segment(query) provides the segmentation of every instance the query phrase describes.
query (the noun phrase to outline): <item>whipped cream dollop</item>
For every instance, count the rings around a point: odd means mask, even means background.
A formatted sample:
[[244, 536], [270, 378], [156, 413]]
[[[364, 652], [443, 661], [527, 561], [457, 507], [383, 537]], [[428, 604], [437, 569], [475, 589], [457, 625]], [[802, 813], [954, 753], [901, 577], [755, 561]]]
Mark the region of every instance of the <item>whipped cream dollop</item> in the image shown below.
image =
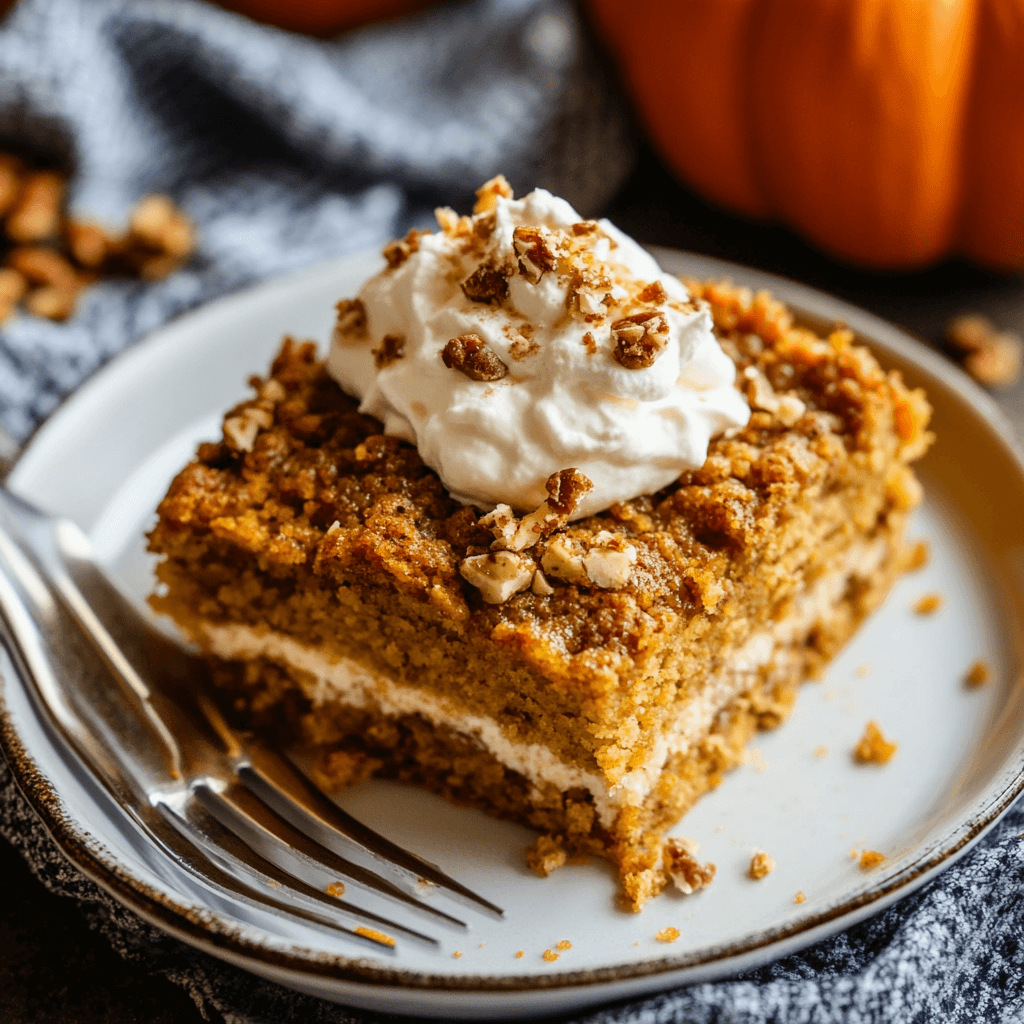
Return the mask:
[[692, 301], [683, 283], [662, 271], [650, 255], [606, 220], [585, 222], [568, 203], [539, 188], [519, 201], [500, 177], [481, 188], [472, 218], [439, 209], [437, 233], [415, 232], [384, 249], [387, 266], [363, 286], [356, 300], [342, 300], [327, 367], [344, 390], [362, 399], [360, 410], [383, 421], [385, 433], [409, 440], [457, 500], [488, 509], [503, 504], [517, 510], [534, 509], [547, 498], [546, 482], [557, 472], [572, 466], [594, 484], [571, 512], [574, 519], [671, 484], [682, 471], [702, 466], [713, 435], [748, 422], [749, 406], [734, 386], [735, 368], [714, 337], [709, 309]]

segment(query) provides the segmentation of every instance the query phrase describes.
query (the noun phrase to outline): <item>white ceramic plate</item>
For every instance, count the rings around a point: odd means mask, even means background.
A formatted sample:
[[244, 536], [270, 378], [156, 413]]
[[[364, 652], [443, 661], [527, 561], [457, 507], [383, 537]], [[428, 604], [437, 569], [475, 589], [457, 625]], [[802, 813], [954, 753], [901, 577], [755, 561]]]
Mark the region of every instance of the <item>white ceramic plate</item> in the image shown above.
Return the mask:
[[[928, 497], [911, 530], [932, 545], [931, 564], [902, 580], [821, 682], [806, 685], [791, 721], [756, 740], [750, 764], [732, 773], [718, 790], [704, 798], [676, 831], [696, 838], [719, 870], [713, 886], [692, 898], [666, 892], [638, 916], [614, 910], [612, 873], [601, 863], [565, 869], [543, 880], [526, 871], [520, 856], [532, 833], [397, 785], [371, 782], [348, 793], [342, 803], [362, 818], [508, 909], [502, 924], [468, 911], [470, 933], [443, 932], [441, 953], [403, 942], [394, 955], [369, 956], [339, 938], [204, 896], [133, 829], [36, 719], [7, 667], [4, 672], [4, 745], [20, 782], [59, 843], [79, 867], [142, 916], [187, 942], [268, 978], [329, 999], [376, 1010], [453, 1017], [515, 1017], [562, 1011], [745, 970], [809, 944], [876, 912], [942, 870], [985, 832], [1024, 786], [1024, 685], [1020, 675], [1024, 617], [1024, 463], [994, 403], [945, 362], [891, 326], [818, 292], [719, 261], [662, 250], [658, 255], [670, 270], [768, 287], [823, 326], [842, 319], [931, 396], [939, 441], [920, 467]], [[10, 478], [10, 487], [47, 509], [72, 517], [91, 535], [101, 558], [126, 589], [141, 601], [151, 585], [142, 538], [165, 487], [201, 439], [215, 437], [221, 412], [246, 394], [246, 375], [264, 370], [285, 332], [326, 342], [336, 299], [353, 293], [379, 260], [364, 254], [214, 303], [159, 331], [92, 379], [37, 434]], [[850, 753], [870, 718], [899, 743], [899, 753], [886, 768], [857, 767]], [[751, 854], [763, 848], [777, 860], [775, 872], [757, 883], [746, 877]], [[993, 682], [973, 692], [963, 687], [964, 672], [978, 658], [992, 666]], [[885, 864], [865, 875], [850, 857], [850, 848], [882, 851]], [[945, 598], [941, 611], [927, 618], [912, 613], [914, 601], [933, 590]], [[563, 939], [573, 944], [552, 962], [541, 956]], [[670, 925], [682, 933], [672, 945], [654, 938]]]

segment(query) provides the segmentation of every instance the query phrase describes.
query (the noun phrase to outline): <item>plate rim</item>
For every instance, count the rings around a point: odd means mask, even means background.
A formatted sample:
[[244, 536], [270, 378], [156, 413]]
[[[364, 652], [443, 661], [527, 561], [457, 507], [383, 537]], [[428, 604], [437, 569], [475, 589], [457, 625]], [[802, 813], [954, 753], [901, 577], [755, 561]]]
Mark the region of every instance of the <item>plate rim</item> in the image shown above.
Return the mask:
[[[292, 949], [288, 953], [246, 938], [210, 918], [197, 924], [195, 913], [127, 872], [114, 856], [78, 829], [14, 728], [4, 691], [0, 688], [0, 742], [18, 786], [62, 852], [87, 878], [142, 918], [194, 948], [297, 989], [311, 982], [332, 985], [339, 1001], [363, 994], [360, 1005], [379, 1008], [380, 997], [405, 993], [399, 1012], [430, 1013], [415, 997], [441, 993], [465, 1012], [499, 1011], [509, 996], [516, 996], [515, 1010], [539, 1010], [539, 1004], [561, 1009], [592, 1004], [623, 994], [616, 991], [626, 984], [635, 996], [674, 985], [727, 976], [761, 961], [766, 948], [773, 960], [837, 933], [911, 893], [968, 852], [1024, 792], [1024, 737], [954, 829], [895, 874], [834, 906], [785, 925], [759, 929], [740, 940], [682, 954], [579, 971], [557, 971], [543, 975], [450, 975], [368, 965], [359, 958]], [[797, 312], [825, 320], [841, 320], [884, 353], [890, 352], [942, 384], [976, 412], [1024, 479], [1024, 447], [1002, 409], [989, 395], [935, 351], [903, 329], [848, 302], [792, 280], [732, 262], [675, 249], [651, 248], [666, 271], [696, 276], [736, 278], [742, 284], [767, 288]], [[16, 487], [21, 475], [31, 475], [33, 463], [83, 405], [87, 407], [140, 359], [150, 358], [157, 347], [174, 346], [184, 323], [186, 329], [256, 300], [265, 301], [346, 268], [380, 261], [375, 249], [336, 259], [229, 294], [174, 319], [110, 361], [67, 398], [34, 433], [7, 479]], [[445, 1012], [458, 1009], [448, 1001]]]

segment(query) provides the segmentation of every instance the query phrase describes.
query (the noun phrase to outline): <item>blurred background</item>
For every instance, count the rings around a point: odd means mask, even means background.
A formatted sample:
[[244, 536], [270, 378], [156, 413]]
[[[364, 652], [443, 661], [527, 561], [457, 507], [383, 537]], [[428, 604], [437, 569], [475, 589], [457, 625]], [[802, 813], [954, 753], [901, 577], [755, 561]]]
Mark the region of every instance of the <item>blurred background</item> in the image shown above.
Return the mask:
[[[17, 0], [0, 19], [0, 453], [9, 459], [53, 409], [108, 360], [165, 322], [222, 294], [383, 242], [430, 221], [438, 204], [468, 210], [476, 187], [500, 171], [519, 195], [539, 185], [566, 197], [585, 217], [606, 216], [640, 241], [713, 255], [810, 283], [892, 320], [948, 355], [994, 393], [1020, 433], [1024, 431], [1020, 333], [1024, 332], [1024, 0], [808, 0], [796, 5], [754, 0], [327, 0]], [[0, 1020], [90, 1022], [200, 1020], [188, 997], [142, 965], [126, 966], [72, 905], [36, 883], [14, 847], [0, 844], [7, 896], [0, 904]]]

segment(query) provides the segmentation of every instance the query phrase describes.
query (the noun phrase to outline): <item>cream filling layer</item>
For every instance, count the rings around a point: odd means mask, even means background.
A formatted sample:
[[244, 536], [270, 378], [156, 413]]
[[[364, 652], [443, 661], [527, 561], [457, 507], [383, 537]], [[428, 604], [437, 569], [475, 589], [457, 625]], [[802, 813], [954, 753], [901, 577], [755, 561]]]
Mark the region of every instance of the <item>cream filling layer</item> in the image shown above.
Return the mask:
[[473, 740], [505, 766], [529, 779], [537, 787], [550, 783], [560, 791], [576, 788], [589, 790], [602, 823], [610, 826], [621, 807], [641, 805], [651, 792], [668, 758], [689, 749], [708, 734], [717, 715], [757, 681], [759, 673], [777, 661], [783, 666], [788, 649], [828, 616], [842, 597], [851, 577], [867, 578], [879, 568], [887, 551], [882, 539], [852, 547], [840, 568], [823, 576], [794, 602], [792, 612], [769, 628], [754, 632], [745, 644], [734, 652], [727, 667], [710, 679], [702, 692], [691, 700], [654, 745], [648, 760], [612, 784], [596, 773], [564, 762], [547, 745], [511, 741], [494, 719], [466, 711], [445, 698], [399, 682], [349, 659], [302, 643], [286, 635], [239, 624], [203, 623], [203, 644], [210, 653], [225, 660], [247, 660], [260, 657], [292, 667], [313, 681], [304, 690], [315, 708], [337, 702], [357, 708], [371, 708], [391, 717], [418, 715], [437, 727], [446, 727]]

